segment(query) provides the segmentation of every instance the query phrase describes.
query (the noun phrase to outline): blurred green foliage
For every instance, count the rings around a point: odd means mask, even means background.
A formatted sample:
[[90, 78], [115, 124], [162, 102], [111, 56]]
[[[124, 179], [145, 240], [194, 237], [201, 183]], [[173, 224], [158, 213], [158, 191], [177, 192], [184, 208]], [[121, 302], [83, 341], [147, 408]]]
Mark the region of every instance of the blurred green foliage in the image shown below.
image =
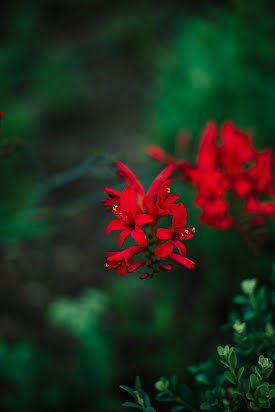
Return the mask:
[[274, 41], [275, 37], [274, 18], [274, 3], [270, 0], [256, 0], [248, 4], [240, 0], [233, 0], [227, 9], [213, 8], [206, 13], [207, 17], [193, 18], [178, 27], [178, 33], [175, 37], [173, 47], [163, 51], [158, 60], [158, 75], [156, 83], [156, 88], [152, 101], [152, 122], [148, 134], [150, 141], [154, 140], [166, 149], [173, 150], [174, 138], [179, 129], [188, 129], [196, 138], [208, 119], [214, 119], [219, 124], [227, 119], [231, 119], [239, 126], [256, 130], [255, 139], [261, 148], [274, 142], [275, 124], [273, 113], [275, 102], [274, 70], [275, 64]]
[[112, 345], [100, 326], [100, 318], [108, 310], [108, 300], [104, 293], [95, 289], [87, 290], [77, 298], [73, 299], [63, 298], [56, 299], [50, 306], [48, 312], [49, 322], [55, 327], [63, 328], [74, 339], [68, 350], [62, 349], [63, 355], [59, 356], [48, 348], [41, 348], [36, 343], [29, 340], [19, 340], [13, 345], [6, 344], [2, 341], [0, 348], [0, 380], [5, 383], [5, 391], [0, 393], [0, 403], [11, 410], [28, 411], [38, 409], [43, 411], [50, 410], [60, 410], [61, 406], [67, 410], [74, 410], [80, 408], [87, 411], [96, 408], [96, 410], [109, 411], [114, 410], [115, 402], [111, 395], [111, 387], [107, 398], [104, 394], [109, 383], [112, 379], [113, 369], [113, 360]]
[[[274, 295], [275, 281], [275, 268], [273, 265], [273, 274], [266, 284], [258, 287], [256, 278], [243, 280], [241, 286], [243, 294], [235, 297], [234, 302], [240, 307], [229, 315], [229, 321], [224, 328], [228, 333], [231, 343], [234, 342], [234, 346], [217, 347], [218, 356], [213, 356], [204, 363], [197, 366], [190, 366], [189, 370], [193, 375], [193, 381], [191, 385], [179, 384], [177, 376], [173, 375], [169, 378], [162, 377], [155, 383], [155, 387], [158, 392], [155, 399], [161, 403], [168, 403], [170, 412], [185, 410], [193, 411], [204, 410], [232, 412], [243, 411], [259, 411], [265, 409], [271, 412], [274, 408], [275, 388], [275, 382], [273, 370], [273, 363], [275, 359]], [[132, 397], [134, 401], [123, 403], [125, 407], [131, 407], [145, 411], [151, 406], [150, 396], [142, 389], [139, 377], [137, 377], [134, 390], [124, 385], [120, 387]]]

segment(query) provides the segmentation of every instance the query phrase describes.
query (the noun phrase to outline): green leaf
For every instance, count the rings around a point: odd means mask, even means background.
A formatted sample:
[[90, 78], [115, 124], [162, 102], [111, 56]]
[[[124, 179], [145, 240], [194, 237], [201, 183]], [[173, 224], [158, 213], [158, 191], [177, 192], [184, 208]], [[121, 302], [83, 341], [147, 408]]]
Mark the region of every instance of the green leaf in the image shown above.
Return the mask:
[[247, 400], [248, 399], [252, 401], [254, 400], [254, 398], [251, 393], [247, 392], [249, 393], [246, 393]]
[[234, 368], [234, 371], [237, 365], [237, 358], [234, 348], [231, 348], [229, 355], [229, 363], [233, 370]]
[[224, 353], [224, 350], [222, 346], [218, 346], [217, 349], [218, 355], [221, 357], [223, 357]]
[[257, 411], [259, 411], [261, 408], [257, 406], [254, 402], [250, 402], [250, 406], [252, 410]]
[[235, 381], [235, 380], [234, 376], [231, 372], [227, 371], [223, 373], [225, 374], [224, 375], [227, 380], [233, 384], [237, 383]]
[[243, 387], [245, 392], [249, 392], [250, 390], [250, 383], [248, 379], [244, 379], [243, 383]]
[[119, 387], [128, 393], [132, 396], [135, 396], [135, 391], [131, 388], [125, 385], [120, 385]]
[[245, 367], [243, 366], [241, 368], [240, 366], [240, 370], [239, 368], [237, 375], [239, 383], [240, 382], [242, 375], [245, 369]]
[[238, 295], [234, 297], [233, 302], [237, 304], [247, 304], [249, 302], [248, 298], [243, 295]]
[[178, 405], [174, 406], [171, 410], [171, 412], [176, 412], [184, 410], [186, 408], [182, 405]]
[[152, 407], [150, 406], [146, 408], [145, 411], [146, 412], [156, 412], [156, 410]]
[[130, 407], [142, 410], [144, 409], [139, 405], [135, 403], [131, 402], [125, 402], [121, 405], [124, 407]]
[[250, 377], [250, 383], [252, 390], [254, 390], [258, 387], [259, 383], [259, 379], [258, 378], [255, 374], [251, 374]]
[[192, 391], [188, 386], [184, 384], [180, 384], [179, 387], [179, 392], [182, 399], [183, 400], [187, 402], [187, 403], [192, 405], [194, 401], [194, 396]]
[[177, 378], [176, 374], [174, 374], [170, 376], [170, 382], [171, 388], [174, 393], [177, 391]]
[[208, 402], [204, 402], [200, 405], [200, 409], [205, 410], [211, 410], [212, 407], [211, 406]]
[[141, 393], [143, 392], [141, 384], [140, 377], [138, 376], [136, 376], [135, 381], [135, 387], [137, 391]]
[[150, 407], [151, 405], [150, 397], [149, 397], [147, 393], [143, 391], [143, 399], [145, 407]]
[[220, 364], [221, 363], [228, 368], [231, 369], [231, 366], [228, 364], [229, 363], [223, 360], [220, 360]]

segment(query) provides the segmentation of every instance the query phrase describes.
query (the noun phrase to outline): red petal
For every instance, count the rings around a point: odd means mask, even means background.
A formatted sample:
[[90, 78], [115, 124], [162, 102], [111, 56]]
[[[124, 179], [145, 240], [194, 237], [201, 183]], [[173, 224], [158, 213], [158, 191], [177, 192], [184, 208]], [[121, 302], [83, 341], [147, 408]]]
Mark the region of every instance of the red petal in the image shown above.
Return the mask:
[[161, 270], [168, 271], [172, 270], [172, 266], [167, 264], [162, 264], [164, 265], [160, 265], [159, 268]]
[[138, 224], [138, 226], [146, 224], [152, 222], [152, 220], [153, 220], [151, 216], [147, 214], [138, 214], [137, 216], [136, 214], [136, 218], [135, 221], [137, 226]]
[[171, 174], [175, 165], [171, 164], [165, 168], [154, 180], [149, 188], [149, 189], [146, 196], [147, 200], [147, 202], [152, 203], [155, 197], [156, 196], [157, 196], [159, 190], [162, 185], [167, 179]]
[[149, 277], [149, 274], [145, 273], [140, 275], [139, 276], [140, 279], [145, 279]]
[[124, 278], [126, 269], [126, 264], [124, 260], [117, 268], [117, 273], [118, 275], [122, 275]]
[[173, 241], [173, 243], [178, 249], [181, 255], [185, 256], [186, 254], [186, 248], [184, 244], [178, 240], [174, 240], [176, 241]]
[[109, 196], [113, 197], [115, 196], [119, 196], [122, 194], [119, 191], [111, 189], [111, 188], [106, 187], [103, 189]]
[[131, 187], [130, 186], [126, 186], [122, 192], [120, 199], [120, 208], [131, 212], [134, 217], [136, 213], [136, 206], [137, 208], [136, 199], [136, 194], [135, 190]]
[[195, 263], [189, 259], [183, 256], [173, 253], [170, 254], [170, 255], [165, 258], [176, 263], [184, 266], [188, 269], [191, 270], [195, 268]]
[[186, 224], [186, 219], [187, 215], [186, 210], [182, 203], [181, 203], [177, 205], [176, 206], [173, 218], [172, 225], [174, 229], [179, 229], [184, 228], [184, 227]]
[[131, 235], [133, 239], [137, 242], [138, 245], [142, 246], [146, 246], [147, 244], [147, 239], [145, 234], [142, 229], [136, 226], [134, 230], [131, 231]]
[[161, 228], [157, 230], [156, 235], [158, 239], [163, 240], [167, 240], [171, 238], [171, 230], [169, 229], [163, 229]]
[[128, 273], [131, 273], [136, 270], [147, 263], [146, 262], [145, 260], [139, 260], [135, 262], [128, 267]]
[[128, 229], [124, 230], [120, 233], [118, 241], [118, 245], [121, 246], [122, 246], [123, 243], [126, 237], [129, 235], [130, 231], [131, 230], [126, 230]]
[[116, 162], [116, 165], [118, 169], [117, 173], [119, 177], [120, 177], [135, 190], [138, 194], [143, 195], [144, 195], [144, 190], [141, 184], [137, 178], [131, 170], [122, 163], [120, 162]]
[[171, 253], [173, 249], [173, 244], [169, 241], [168, 241], [156, 247], [155, 252], [155, 256], [160, 257], [158, 258], [164, 257], [170, 254], [172, 254]]
[[120, 220], [114, 220], [110, 221], [106, 229], [106, 234], [109, 234], [111, 231], [116, 230], [123, 230], [127, 228]]
[[153, 145], [151, 145], [146, 147], [145, 151], [148, 155], [157, 160], [161, 162], [169, 164], [170, 163], [175, 161], [175, 159], [164, 151], [161, 147]]

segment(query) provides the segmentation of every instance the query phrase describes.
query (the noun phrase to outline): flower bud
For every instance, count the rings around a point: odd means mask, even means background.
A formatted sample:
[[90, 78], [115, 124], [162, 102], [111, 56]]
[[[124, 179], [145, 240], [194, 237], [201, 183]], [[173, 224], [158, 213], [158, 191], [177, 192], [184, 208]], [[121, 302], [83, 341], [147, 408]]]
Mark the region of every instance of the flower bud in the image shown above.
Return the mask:
[[145, 279], [149, 277], [149, 274], [148, 273], [144, 273], [140, 275], [139, 276], [140, 279]]
[[165, 378], [161, 378], [155, 383], [155, 387], [159, 392], [163, 392], [166, 391], [169, 387], [169, 381]]
[[161, 270], [168, 271], [172, 270], [172, 266], [167, 264], [163, 264], [159, 266], [160, 271]]
[[241, 282], [241, 288], [244, 293], [249, 296], [251, 296], [253, 295], [257, 285], [257, 279], [253, 278], [251, 279], [246, 279]]
[[244, 322], [239, 321], [241, 320], [236, 320], [233, 326], [234, 331], [240, 335], [245, 335], [246, 333], [246, 323]]
[[146, 262], [145, 260], [139, 260], [135, 262], [130, 265], [127, 270], [129, 274], [130, 273], [131, 273], [136, 270], [147, 263]]

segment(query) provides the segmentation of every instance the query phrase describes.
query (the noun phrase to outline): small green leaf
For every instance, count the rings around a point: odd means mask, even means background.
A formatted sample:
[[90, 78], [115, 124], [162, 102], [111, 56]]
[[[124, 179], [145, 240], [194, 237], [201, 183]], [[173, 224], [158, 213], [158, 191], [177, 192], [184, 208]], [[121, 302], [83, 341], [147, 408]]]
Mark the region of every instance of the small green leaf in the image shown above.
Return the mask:
[[141, 385], [140, 377], [138, 376], [136, 376], [135, 381], [135, 388], [137, 391], [142, 393], [143, 391]]
[[171, 412], [176, 412], [184, 410], [186, 408], [182, 405], [178, 405], [174, 406], [171, 410]]
[[203, 402], [200, 406], [200, 409], [205, 410], [211, 410], [212, 406], [207, 402]]
[[245, 392], [249, 392], [250, 390], [250, 383], [248, 379], [244, 379], [243, 383], [243, 387]]
[[177, 376], [174, 374], [170, 376], [170, 382], [171, 388], [174, 393], [177, 391]]
[[119, 387], [128, 393], [132, 396], [135, 396], [135, 391], [131, 388], [125, 385], [120, 385]]
[[230, 348], [233, 349], [230, 352], [229, 358], [229, 362], [233, 370], [234, 368], [234, 371], [237, 365], [237, 358], [234, 348]]
[[224, 375], [227, 380], [233, 384], [235, 384], [235, 380], [234, 376], [231, 372], [227, 371], [223, 373], [225, 374]]
[[254, 390], [258, 387], [259, 383], [259, 379], [258, 378], [255, 374], [251, 374], [250, 377], [250, 383], [252, 390]]
[[143, 391], [143, 399], [145, 407], [147, 407], [151, 406], [151, 403], [150, 398], [147, 393]]
[[222, 346], [218, 346], [217, 349], [218, 355], [221, 357], [223, 357], [224, 353], [224, 350]]
[[192, 405], [194, 401], [194, 396], [192, 391], [188, 386], [184, 384], [180, 384], [179, 387], [179, 392], [182, 399], [183, 400], [187, 402], [187, 403]]
[[131, 402], [125, 402], [121, 405], [124, 407], [130, 407], [142, 410], [144, 409], [139, 405], [135, 403]]
[[254, 400], [254, 398], [251, 393], [247, 392], [249, 393], [246, 393], [247, 400], [248, 399], [252, 401]]
[[240, 366], [240, 370], [239, 368], [237, 375], [239, 383], [240, 382], [242, 375], [245, 369], [245, 367], [243, 366], [241, 368]]
[[260, 411], [261, 408], [254, 403], [255, 402], [250, 402], [250, 406], [252, 410], [256, 411]]
[[146, 412], [156, 412], [156, 410], [152, 407], [150, 406], [146, 408], [145, 411]]

